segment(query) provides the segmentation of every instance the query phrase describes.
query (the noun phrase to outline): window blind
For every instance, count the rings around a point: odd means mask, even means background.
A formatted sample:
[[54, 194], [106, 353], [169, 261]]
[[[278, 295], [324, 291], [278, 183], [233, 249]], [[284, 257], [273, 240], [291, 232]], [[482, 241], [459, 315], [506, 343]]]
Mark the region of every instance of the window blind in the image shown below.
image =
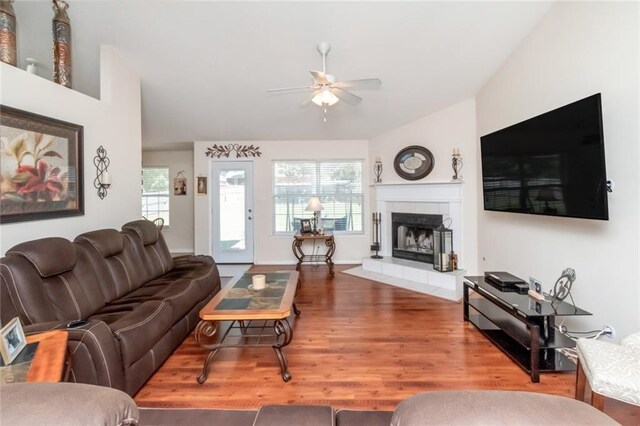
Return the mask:
[[275, 233], [292, 232], [299, 230], [300, 224], [300, 219], [313, 217], [313, 213], [305, 210], [311, 196], [318, 196], [323, 207], [321, 214], [321, 220], [317, 227], [334, 232], [363, 232], [364, 197], [363, 192], [363, 160], [354, 160], [308, 161], [273, 161], [273, 229]]

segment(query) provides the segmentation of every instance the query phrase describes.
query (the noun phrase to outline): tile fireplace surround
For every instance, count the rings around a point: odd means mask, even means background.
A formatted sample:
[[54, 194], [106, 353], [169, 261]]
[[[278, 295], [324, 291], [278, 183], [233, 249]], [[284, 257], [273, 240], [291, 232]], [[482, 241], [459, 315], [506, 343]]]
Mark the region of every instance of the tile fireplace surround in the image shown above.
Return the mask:
[[362, 274], [372, 279], [379, 275], [378, 281], [424, 293], [459, 301], [462, 294], [462, 278], [464, 271], [460, 270], [449, 273], [441, 273], [433, 270], [432, 265], [392, 257], [392, 244], [391, 213], [441, 214], [444, 219], [451, 218], [451, 224], [449, 228], [453, 230], [453, 248], [458, 255], [460, 268], [464, 265], [462, 217], [462, 182], [441, 182], [437, 183], [400, 184], [381, 184], [373, 185], [376, 195], [376, 211], [382, 214], [381, 233], [381, 254], [385, 258], [378, 260], [365, 257], [362, 263]]

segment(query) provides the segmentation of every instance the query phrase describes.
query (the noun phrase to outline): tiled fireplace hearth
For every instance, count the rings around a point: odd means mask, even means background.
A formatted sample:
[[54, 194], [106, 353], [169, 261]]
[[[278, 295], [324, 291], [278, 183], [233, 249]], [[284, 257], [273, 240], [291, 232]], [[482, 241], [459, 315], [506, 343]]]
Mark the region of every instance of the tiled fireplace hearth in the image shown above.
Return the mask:
[[[379, 281], [420, 292], [456, 300], [461, 299], [462, 289], [462, 278], [464, 271], [460, 270], [449, 273], [442, 273], [433, 270], [433, 243], [428, 230], [435, 228], [446, 219], [452, 219], [449, 228], [453, 230], [453, 246], [458, 256], [460, 268], [464, 265], [462, 217], [462, 182], [444, 182], [438, 183], [404, 184], [384, 184], [374, 185], [376, 196], [376, 210], [382, 214], [381, 233], [381, 254], [383, 259], [378, 260], [367, 257], [363, 259], [362, 272], [368, 278], [377, 279], [373, 275], [380, 275]], [[404, 228], [399, 228], [400, 222], [404, 222]]]

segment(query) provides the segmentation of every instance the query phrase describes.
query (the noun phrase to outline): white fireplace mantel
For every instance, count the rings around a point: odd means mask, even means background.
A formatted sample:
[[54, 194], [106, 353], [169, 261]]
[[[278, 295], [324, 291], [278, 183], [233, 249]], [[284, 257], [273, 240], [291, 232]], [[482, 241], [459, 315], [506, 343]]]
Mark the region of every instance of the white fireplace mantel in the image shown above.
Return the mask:
[[431, 182], [429, 183], [408, 183], [378, 184], [372, 185], [376, 194], [376, 211], [382, 214], [381, 234], [382, 256], [391, 256], [391, 213], [414, 213], [443, 214], [443, 219], [450, 218], [451, 222], [449, 228], [453, 230], [453, 248], [457, 253], [461, 269], [464, 261], [463, 245], [462, 212], [462, 182]]
[[362, 269], [368, 278], [379, 276], [379, 281], [420, 292], [448, 298], [452, 300], [458, 300], [461, 294], [463, 270], [444, 274], [433, 270], [433, 266], [422, 263], [392, 258], [392, 240], [391, 213], [442, 214], [443, 220], [451, 218], [451, 224], [447, 227], [453, 230], [453, 249], [458, 254], [459, 269], [463, 269], [464, 256], [463, 249], [463, 226], [462, 215], [463, 209], [462, 182], [431, 182], [427, 183], [398, 183], [373, 185], [376, 197], [376, 211], [381, 213], [381, 255], [385, 257], [381, 260], [363, 258]]

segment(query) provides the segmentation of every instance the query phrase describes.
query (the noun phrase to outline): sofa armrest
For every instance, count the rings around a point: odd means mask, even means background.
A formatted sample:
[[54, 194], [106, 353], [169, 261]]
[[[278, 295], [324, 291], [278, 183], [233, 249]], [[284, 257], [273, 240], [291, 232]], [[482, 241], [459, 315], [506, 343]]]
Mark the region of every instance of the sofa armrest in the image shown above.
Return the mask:
[[620, 341], [620, 344], [627, 347], [635, 349], [640, 350], [640, 332], [637, 332], [627, 336]]
[[68, 350], [71, 360], [70, 365], [71, 369], [69, 381], [99, 385], [124, 390], [124, 371], [117, 344], [109, 327], [102, 321], [89, 320], [84, 326], [70, 329], [66, 327], [67, 322], [48, 322], [29, 325], [24, 328], [25, 334], [29, 335], [52, 330], [68, 330]]
[[23, 329], [26, 336], [27, 336], [54, 330], [66, 330], [66, 323], [58, 321], [52, 321], [50, 322], [38, 323], [24, 326]]
[[212, 257], [207, 255], [181, 255], [179, 256], [173, 257], [174, 267], [178, 267], [193, 264], [213, 264], [214, 262]]
[[1, 386], [2, 400], [2, 423], [14, 425], [33, 425], [40, 424], [63, 425], [114, 425], [125, 426], [138, 424], [139, 414], [137, 406], [130, 396], [120, 391], [99, 386], [69, 383], [15, 383]]

